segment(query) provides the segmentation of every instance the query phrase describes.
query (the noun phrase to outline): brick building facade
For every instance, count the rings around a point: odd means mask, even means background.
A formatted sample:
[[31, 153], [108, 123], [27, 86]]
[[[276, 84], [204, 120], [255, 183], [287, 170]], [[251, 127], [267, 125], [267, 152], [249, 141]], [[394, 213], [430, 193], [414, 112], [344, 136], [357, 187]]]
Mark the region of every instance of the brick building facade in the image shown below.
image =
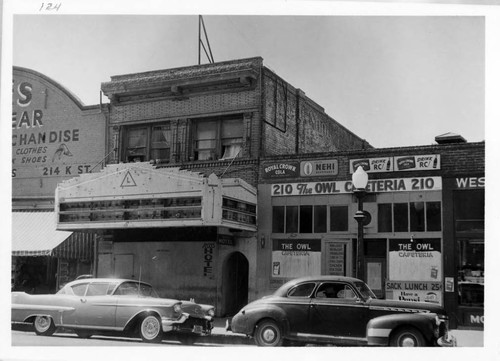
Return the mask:
[[[334, 152], [262, 158], [258, 189], [259, 221], [259, 237], [268, 253], [260, 260], [259, 269], [270, 277], [259, 286], [263, 289], [275, 289], [291, 278], [316, 274], [328, 274], [360, 277], [365, 280], [379, 297], [410, 301], [439, 303], [448, 310], [451, 327], [482, 328], [484, 324], [484, 214], [485, 152], [484, 143], [446, 143], [446, 139], [438, 139], [439, 145]], [[362, 275], [357, 275], [357, 223], [353, 217], [359, 206], [352, 190], [351, 177], [356, 165], [362, 165], [369, 175], [368, 192], [364, 200], [364, 208], [371, 215], [363, 228], [364, 236]], [[298, 172], [281, 172], [274, 174], [269, 169], [289, 169], [296, 166]]]

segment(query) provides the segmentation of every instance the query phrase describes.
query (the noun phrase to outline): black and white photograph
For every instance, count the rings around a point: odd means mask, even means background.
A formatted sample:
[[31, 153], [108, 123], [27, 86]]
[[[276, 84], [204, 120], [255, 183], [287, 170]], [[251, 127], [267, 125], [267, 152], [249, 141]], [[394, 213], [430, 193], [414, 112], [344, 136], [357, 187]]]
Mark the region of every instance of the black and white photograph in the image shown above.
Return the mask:
[[[496, 125], [498, 116], [500, 5], [493, 1], [363, 1], [173, 2], [94, 1], [17, 2], [4, 0], [2, 9], [1, 116], [2, 203], [0, 361], [67, 360], [114, 357], [130, 360], [147, 357], [254, 358], [362, 357], [387, 358], [495, 359], [499, 354], [496, 280], [498, 247], [495, 234], [499, 148]], [[401, 347], [415, 347], [411, 352], [395, 350]]]

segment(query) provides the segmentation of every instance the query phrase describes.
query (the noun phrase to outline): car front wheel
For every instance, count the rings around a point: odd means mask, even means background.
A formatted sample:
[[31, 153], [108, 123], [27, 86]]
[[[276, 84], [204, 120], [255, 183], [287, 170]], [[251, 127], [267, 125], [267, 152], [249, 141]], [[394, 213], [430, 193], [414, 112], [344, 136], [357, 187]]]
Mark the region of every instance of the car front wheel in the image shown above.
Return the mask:
[[34, 321], [34, 325], [35, 333], [38, 335], [44, 336], [48, 336], [52, 335], [55, 331], [56, 327], [51, 317], [45, 316], [37, 316]]
[[391, 343], [390, 341], [391, 346], [402, 347], [420, 347], [427, 346], [421, 332], [416, 329], [408, 327], [400, 330], [395, 333], [391, 338]]
[[140, 335], [143, 341], [148, 342], [160, 342], [162, 334], [161, 323], [159, 317], [152, 315], [147, 315], [141, 320], [139, 329]]
[[259, 323], [256, 328], [255, 335], [255, 341], [258, 346], [281, 346], [283, 342], [283, 337], [281, 329], [278, 324], [274, 321], [270, 320], [264, 320]]

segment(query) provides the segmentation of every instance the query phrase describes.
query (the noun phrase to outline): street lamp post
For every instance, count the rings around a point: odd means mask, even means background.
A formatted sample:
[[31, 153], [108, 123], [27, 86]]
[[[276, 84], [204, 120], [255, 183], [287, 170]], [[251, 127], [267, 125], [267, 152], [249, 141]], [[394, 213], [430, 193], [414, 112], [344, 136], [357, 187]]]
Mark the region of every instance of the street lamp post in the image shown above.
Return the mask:
[[364, 262], [363, 258], [364, 252], [363, 246], [364, 240], [364, 230], [363, 228], [366, 216], [366, 214], [363, 208], [363, 200], [366, 194], [366, 189], [368, 182], [368, 175], [365, 171], [362, 166], [358, 166], [356, 170], [352, 175], [353, 191], [358, 201], [358, 209], [355, 214], [354, 217], [358, 223], [357, 240], [357, 255], [356, 259], [357, 263], [356, 272], [356, 278], [363, 279], [364, 277]]

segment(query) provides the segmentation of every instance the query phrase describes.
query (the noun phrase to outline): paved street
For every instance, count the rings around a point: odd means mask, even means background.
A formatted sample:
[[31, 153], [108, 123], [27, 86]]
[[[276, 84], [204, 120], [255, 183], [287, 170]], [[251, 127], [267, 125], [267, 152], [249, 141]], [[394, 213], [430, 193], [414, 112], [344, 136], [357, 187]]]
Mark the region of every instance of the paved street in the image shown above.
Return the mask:
[[244, 345], [244, 343], [225, 343], [223, 338], [217, 337], [201, 337], [195, 340], [194, 344], [186, 344], [179, 341], [167, 338], [160, 343], [145, 343], [139, 338], [131, 338], [115, 336], [103, 336], [97, 335], [87, 339], [78, 338], [75, 334], [69, 333], [57, 333], [52, 336], [37, 336], [34, 332], [13, 330], [12, 333], [12, 346], [69, 346], [73, 347], [90, 346], [114, 346], [125, 347], [130, 346], [134, 347], [141, 346], [149, 347], [168, 346], [193, 346], [214, 347], [235, 346]]
[[[75, 334], [59, 332], [50, 337], [38, 336], [26, 326], [15, 326], [12, 332], [12, 346], [120, 346], [124, 347], [129, 346], [143, 346], [147, 347], [154, 346], [203, 346], [208, 347], [212, 346], [216, 347], [233, 346], [254, 346], [253, 340], [242, 335], [226, 331], [224, 327], [225, 323], [225, 319], [216, 319], [212, 336], [206, 337], [197, 337], [192, 345], [186, 344], [172, 338], [166, 337], [161, 344], [150, 344], [142, 342], [139, 338], [131, 338], [116, 336], [94, 336], [89, 339], [84, 339], [78, 338]], [[451, 330], [451, 334], [455, 336], [459, 347], [484, 347], [483, 331], [467, 330]]]

